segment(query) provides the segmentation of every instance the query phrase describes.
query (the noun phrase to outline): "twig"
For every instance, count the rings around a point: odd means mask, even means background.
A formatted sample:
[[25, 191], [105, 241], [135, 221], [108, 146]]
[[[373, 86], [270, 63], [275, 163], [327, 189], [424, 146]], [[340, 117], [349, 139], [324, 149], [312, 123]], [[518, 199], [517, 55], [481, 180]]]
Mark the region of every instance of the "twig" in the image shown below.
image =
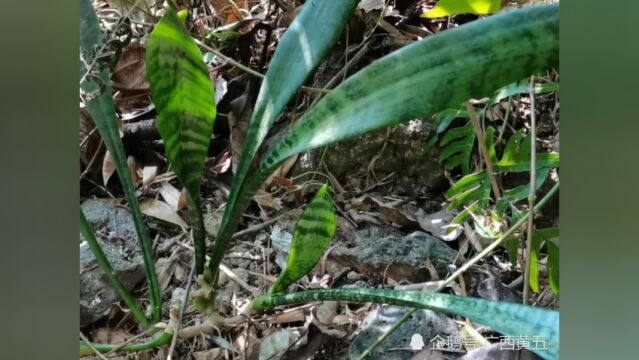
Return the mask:
[[477, 118], [473, 105], [468, 101], [466, 103], [466, 107], [478, 141], [478, 146], [482, 157], [486, 165], [487, 172], [490, 180], [494, 195], [495, 195], [495, 201], [502, 197], [495, 176], [494, 170], [489, 156], [487, 147], [486, 147], [484, 135]]
[[260, 290], [251, 286], [245, 282], [238, 276], [229, 268], [225, 265], [221, 263], [220, 266], [220, 270], [226, 274], [231, 280], [235, 281], [238, 285], [248, 291], [254, 296], [256, 297], [260, 295]]
[[[196, 43], [205, 49], [213, 53], [217, 56], [221, 58], [225, 61], [234, 66], [247, 73], [262, 79], [266, 76], [242, 64], [223, 54], [218, 50], [214, 48], [209, 46], [197, 39], [194, 39]], [[306, 91], [323, 94], [327, 94], [331, 90], [325, 89], [302, 86], [301, 89]]]
[[[533, 209], [536, 198], [535, 192], [536, 186], [536, 126], [535, 105], [534, 82], [534, 76], [531, 76], [529, 87], [530, 99], [531, 126], [530, 135], [531, 147], [530, 151], [531, 155], [530, 174], [530, 190], [528, 198], [529, 205], [529, 209]], [[528, 299], [530, 292], [529, 279], [532, 256], [531, 258], [533, 225], [533, 216], [529, 216], [527, 230], [527, 239], [525, 257], [524, 279], [523, 300], [524, 305], [528, 304]]]
[[[536, 206], [514, 224], [511, 228], [495, 241], [462, 266], [439, 285], [435, 292], [441, 291], [459, 276], [491, 252], [495, 248], [508, 238], [525, 222], [531, 217], [534, 212], [540, 210], [552, 197], [559, 190], [559, 182], [557, 182], [549, 192], [544, 196]], [[413, 308], [407, 312], [372, 344], [358, 357], [358, 360], [363, 360], [391, 334], [400, 326], [405, 322], [419, 309]]]
[[237, 232], [232, 235], [232, 239], [236, 239], [243, 236], [259, 231], [274, 223], [283, 217], [295, 210], [292, 210], [287, 212], [283, 213], [276, 217], [263, 222], [263, 223], [258, 224]]
[[194, 276], [195, 272], [195, 261], [192, 261], [190, 273], [187, 283], [186, 291], [184, 297], [180, 310], [178, 317], [178, 319], [174, 333], [172, 339], [168, 353], [167, 360], [172, 360], [172, 354], [176, 345], [177, 339], [181, 329], [183, 314], [185, 311], [189, 295], [192, 285], [192, 280]]

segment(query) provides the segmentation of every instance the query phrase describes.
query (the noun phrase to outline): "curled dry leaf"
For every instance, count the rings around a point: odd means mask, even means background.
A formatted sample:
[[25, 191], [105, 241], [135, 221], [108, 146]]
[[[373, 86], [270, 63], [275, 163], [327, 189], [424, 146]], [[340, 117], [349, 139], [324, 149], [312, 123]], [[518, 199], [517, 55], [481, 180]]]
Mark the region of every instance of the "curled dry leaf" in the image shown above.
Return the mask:
[[166, 203], [170, 206], [172, 210], [176, 211], [180, 210], [179, 204], [181, 195], [181, 192], [168, 182], [163, 182], [158, 191], [163, 198]]
[[209, 2], [216, 12], [217, 18], [221, 21], [222, 25], [224, 25], [242, 20], [245, 16], [246, 12], [243, 14], [242, 10], [248, 10], [252, 6], [253, 6], [260, 2], [257, 0], [249, 0], [251, 1], [243, 0], [209, 0]]
[[102, 167], [102, 172], [103, 184], [106, 186], [110, 178], [115, 172], [115, 165], [113, 161], [112, 157], [108, 149], [105, 153], [103, 160]]
[[166, 203], [160, 200], [154, 199], [146, 199], [140, 203], [140, 208], [143, 214], [152, 217], [174, 224], [181, 227], [185, 232], [187, 228], [187, 225], [177, 213]]
[[149, 84], [146, 76], [145, 63], [146, 48], [139, 44], [132, 44], [124, 49], [112, 75], [112, 79], [113, 89], [120, 93], [115, 99], [115, 103], [120, 112], [127, 113], [146, 108], [151, 104], [149, 96]]
[[157, 174], [158, 167], [156, 166], [145, 166], [142, 170], [142, 185], [145, 186], [151, 183], [155, 178]]
[[261, 189], [259, 189], [254, 196], [254, 200], [261, 206], [276, 210], [277, 211], [283, 209], [281, 199], [275, 198], [269, 193]]

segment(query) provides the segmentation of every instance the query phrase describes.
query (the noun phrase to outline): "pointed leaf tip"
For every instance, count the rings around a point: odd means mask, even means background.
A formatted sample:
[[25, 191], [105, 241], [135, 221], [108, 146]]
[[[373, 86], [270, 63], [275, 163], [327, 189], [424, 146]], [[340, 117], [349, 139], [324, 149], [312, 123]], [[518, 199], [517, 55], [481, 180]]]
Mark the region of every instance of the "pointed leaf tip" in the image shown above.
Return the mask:
[[336, 231], [336, 218], [328, 186], [328, 184], [324, 184], [317, 192], [313, 199], [304, 211], [297, 223], [294, 232], [286, 267], [280, 276], [270, 289], [268, 294], [275, 294], [283, 292], [286, 288], [312, 270], [315, 265], [319, 260], [327, 247], [330, 243]]

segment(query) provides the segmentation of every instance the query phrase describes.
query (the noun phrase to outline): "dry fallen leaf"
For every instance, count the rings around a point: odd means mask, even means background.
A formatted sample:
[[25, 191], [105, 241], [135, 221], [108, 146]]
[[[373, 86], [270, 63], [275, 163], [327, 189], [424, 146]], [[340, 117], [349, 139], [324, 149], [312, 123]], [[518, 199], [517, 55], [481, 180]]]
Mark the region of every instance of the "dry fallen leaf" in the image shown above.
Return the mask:
[[114, 174], [115, 170], [115, 165], [111, 156], [110, 152], [107, 150], [105, 153], [103, 160], [102, 167], [102, 172], [103, 184], [106, 186], [110, 177]]
[[177, 213], [166, 203], [160, 200], [154, 199], [146, 199], [140, 203], [140, 208], [143, 214], [180, 226], [185, 232], [187, 228], [187, 225]]
[[271, 194], [267, 192], [262, 189], [259, 189], [254, 196], [254, 200], [261, 206], [273, 209], [278, 211], [282, 209], [282, 203], [280, 199], [274, 198]]
[[177, 263], [177, 259], [170, 257], [160, 258], [155, 262], [155, 269], [162, 292], [167, 289], [173, 274], [176, 268]]
[[157, 174], [158, 167], [156, 166], [145, 166], [142, 170], [142, 185], [145, 186], [151, 183], [155, 178]]
[[177, 211], [180, 210], [179, 206], [179, 202], [181, 194], [179, 190], [169, 183], [167, 182], [163, 182], [158, 191], [166, 203], [170, 206], [173, 211]]
[[131, 155], [127, 157], [127, 164], [129, 168], [131, 175], [132, 180], [134, 185], [136, 185], [140, 180], [141, 176], [140, 176], [138, 167], [137, 163], [138, 163], [134, 156]]

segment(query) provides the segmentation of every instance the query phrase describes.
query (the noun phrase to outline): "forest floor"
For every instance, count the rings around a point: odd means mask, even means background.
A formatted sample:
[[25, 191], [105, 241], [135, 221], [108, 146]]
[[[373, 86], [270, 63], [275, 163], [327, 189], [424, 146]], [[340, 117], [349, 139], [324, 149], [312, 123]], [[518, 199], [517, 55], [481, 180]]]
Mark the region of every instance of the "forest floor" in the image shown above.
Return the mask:
[[[317, 189], [327, 181], [331, 186], [339, 227], [330, 247], [314, 271], [297, 284], [299, 288], [356, 287], [407, 289], [430, 289], [492, 241], [477, 234], [472, 219], [451, 236], [445, 228], [459, 212], [448, 208], [447, 189], [463, 176], [459, 168], [448, 168], [438, 160], [443, 148], [433, 119], [416, 119], [408, 123], [304, 154], [287, 161], [260, 191], [243, 218], [225, 259], [219, 282], [218, 304], [221, 315], [231, 317], [241, 314], [255, 296], [265, 292], [281, 271], [296, 220]], [[184, 194], [165, 157], [162, 142], [154, 124], [156, 116], [144, 70], [145, 42], [161, 11], [159, 5], [131, 10], [132, 43], [123, 49], [112, 75], [113, 92], [129, 164], [153, 243], [166, 312], [174, 289], [187, 287], [194, 251], [188, 231]], [[336, 359], [361, 350], [402, 314], [373, 304], [326, 303], [304, 305], [250, 317], [233, 326], [179, 341], [172, 356], [178, 359]], [[419, 16], [434, 6], [435, 0], [398, 0], [385, 2], [363, 0], [335, 48], [305, 85], [316, 88], [333, 88], [348, 77], [383, 56], [420, 39], [477, 19], [473, 14], [431, 20]], [[193, 36], [243, 65], [264, 74], [280, 39], [302, 3], [292, 0], [258, 0], [236, 1], [212, 0], [190, 8], [188, 26]], [[259, 90], [259, 80], [218, 55], [202, 49], [216, 92], [217, 116], [202, 186], [206, 230], [213, 238], [219, 226], [254, 101]], [[80, 108], [81, 172], [80, 186], [82, 199], [113, 217], [124, 204], [123, 193], [108, 153], [86, 109]], [[446, 291], [450, 293], [514, 302], [522, 302], [522, 255], [512, 264], [507, 249], [501, 246]], [[407, 323], [402, 336], [383, 348], [388, 359], [459, 359], [466, 351], [435, 351], [415, 345], [410, 334], [418, 334], [426, 344], [437, 335], [459, 331], [464, 321], [441, 314], [415, 315], [427, 317]], [[530, 133], [531, 97], [527, 91], [513, 92], [494, 103], [484, 100], [474, 104], [485, 128], [491, 126], [499, 130], [499, 152], [515, 132]], [[81, 325], [82, 332], [95, 342], [120, 343], [142, 333], [122, 303], [116, 301]], [[534, 96], [537, 121], [537, 152], [559, 152], [559, 91], [553, 88]], [[541, 253], [539, 291], [532, 294], [530, 304], [558, 310], [559, 298], [550, 289], [545, 251]], [[305, 113], [321, 95], [301, 90], [277, 123], [284, 128]], [[94, 5], [104, 29], [112, 28], [129, 8], [128, 2], [95, 0]], [[130, 234], [119, 233], [130, 222], [125, 211], [122, 219], [95, 220], [102, 242]], [[559, 228], [558, 194], [536, 218], [536, 228]], [[111, 359], [167, 359], [167, 347], [130, 354], [116, 353], [105, 356]], [[453, 261], [427, 249], [417, 249], [423, 238], [456, 253]], [[500, 180], [504, 189], [528, 183], [527, 174], [504, 174]], [[558, 71], [535, 76], [536, 84], [559, 87]], [[200, 313], [188, 306], [183, 316], [183, 328], [201, 323]], [[139, 299], [148, 299], [145, 280], [135, 278], [133, 289]], [[482, 160], [476, 146], [469, 159], [471, 171], [482, 169]], [[554, 169], [539, 189], [538, 198], [550, 189], [558, 175]], [[464, 126], [469, 118], [452, 116], [448, 129]], [[512, 205], [523, 212], [528, 207], [525, 199]], [[485, 328], [477, 328], [486, 339], [494, 334]], [[136, 252], [123, 242], [121, 253]], [[515, 241], [520, 246], [526, 236], [524, 231]]]

